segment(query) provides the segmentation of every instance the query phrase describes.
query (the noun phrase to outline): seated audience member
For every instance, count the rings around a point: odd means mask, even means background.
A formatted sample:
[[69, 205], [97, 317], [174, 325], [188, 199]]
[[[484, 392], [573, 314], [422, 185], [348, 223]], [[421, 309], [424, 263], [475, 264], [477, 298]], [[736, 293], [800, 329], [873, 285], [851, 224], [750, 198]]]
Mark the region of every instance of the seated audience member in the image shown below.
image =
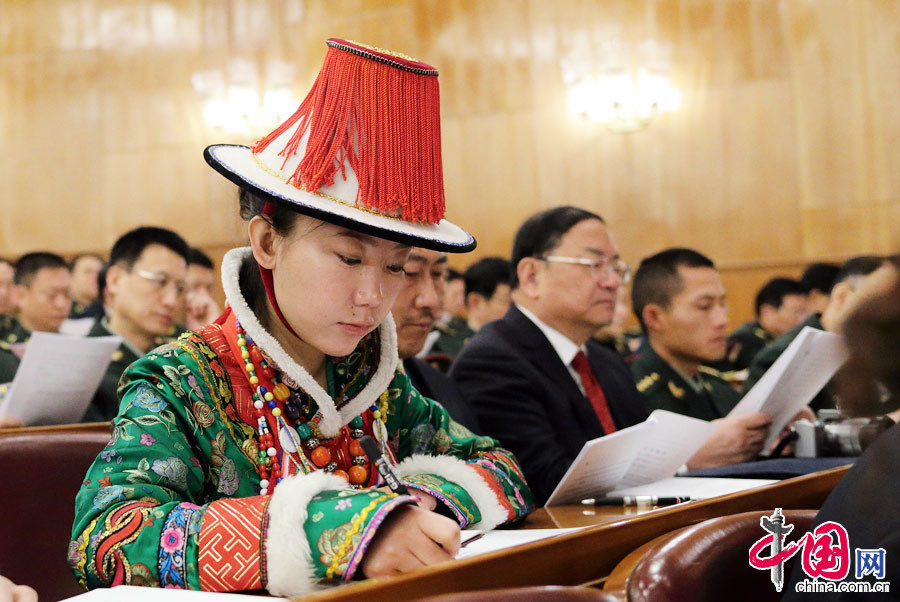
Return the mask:
[[14, 283], [14, 267], [12, 262], [0, 257], [0, 340], [6, 340], [1, 334], [11, 331], [15, 320], [14, 315], [17, 306], [16, 297], [16, 289]]
[[440, 324], [448, 324], [452, 318], [460, 318], [465, 319], [465, 280], [462, 273], [452, 268], [448, 268], [446, 278], [445, 285], [444, 306], [442, 315], [439, 321]]
[[[870, 555], [882, 553], [880, 565], [872, 562], [871, 569], [882, 568], [884, 573], [880, 578], [868, 571], [857, 577], [853, 571], [861, 560], [852, 553], [846, 561], [852, 566], [846, 580], [896, 585], [900, 579], [900, 513], [889, 510], [900, 494], [900, 425], [894, 425], [875, 440], [836, 486], [820, 508], [810, 530], [831, 520], [846, 528], [849, 549], [870, 550]], [[878, 382], [889, 392], [895, 409], [900, 399], [900, 282], [898, 278], [900, 263], [897, 258], [892, 258], [893, 268], [881, 271], [877, 278], [868, 281], [869, 290], [861, 293], [858, 304], [847, 320], [843, 328], [850, 351], [847, 368], [838, 379], [838, 386], [849, 413], [856, 414], [864, 413], [869, 404], [868, 393], [874, 380]], [[879, 599], [879, 594], [796, 592], [796, 583], [809, 578], [803, 570], [801, 563], [797, 562], [785, 585], [784, 601], [820, 600]], [[795, 541], [803, 534], [794, 533], [788, 540]], [[878, 408], [878, 414], [890, 408]], [[881, 594], [882, 599], [888, 599], [889, 594]]]
[[13, 263], [0, 257], [0, 317], [12, 314], [16, 308], [16, 300], [14, 282], [14, 268]]
[[538, 503], [543, 504], [587, 441], [643, 421], [648, 414], [623, 360], [615, 353], [589, 340], [595, 331], [612, 320], [618, 289], [630, 274], [603, 220], [596, 214], [573, 206], [549, 209], [527, 219], [515, 236], [512, 252], [512, 305], [503, 318], [483, 326], [463, 349], [451, 368], [451, 377], [458, 382], [466, 400], [474, 407], [482, 430], [497, 438], [517, 456]]
[[115, 333], [125, 339], [116, 352], [84, 417], [83, 421], [107, 421], [115, 417], [119, 406], [117, 392], [118, 382], [126, 368], [157, 345], [160, 337], [171, 337], [174, 331], [176, 319], [182, 312], [186, 290], [185, 275], [189, 247], [180, 236], [170, 230], [154, 227], [141, 227], [127, 233], [118, 239], [111, 250], [109, 266], [106, 273], [104, 294], [107, 316], [97, 319], [87, 336], [108, 336]]
[[500, 318], [505, 314], [510, 304], [510, 288], [509, 284], [511, 271], [510, 262], [500, 257], [487, 257], [476, 262], [467, 268], [464, 274], [466, 318], [464, 322], [454, 322], [447, 326], [432, 347], [432, 352], [445, 354], [454, 359], [471, 337], [476, 332], [485, 324]]
[[96, 255], [88, 254], [83, 254], [75, 257], [70, 264], [72, 277], [71, 290], [72, 303], [69, 318], [78, 319], [90, 317], [96, 318], [103, 314], [102, 305], [99, 301], [98, 276], [104, 266], [103, 260]]
[[787, 278], [777, 277], [768, 281], [758, 292], [755, 299], [755, 310], [756, 320], [744, 323], [729, 336], [727, 342], [726, 367], [730, 370], [743, 370], [748, 368], [754, 356], [773, 340], [807, 318], [809, 314], [806, 308], [807, 289], [797, 281]]
[[421, 248], [413, 248], [404, 266], [404, 283], [391, 309], [397, 331], [398, 355], [413, 387], [424, 396], [440, 403], [455, 421], [473, 431], [479, 432], [477, 419], [473, 411], [465, 401], [457, 384], [446, 375], [415, 355], [420, 351], [440, 314], [444, 290], [444, 272], [448, 258], [445, 253]]
[[727, 307], [725, 289], [712, 261], [698, 252], [681, 247], [662, 251], [642, 261], [636, 273], [632, 290], [633, 309], [648, 336], [648, 343], [631, 365], [637, 387], [650, 409], [663, 409], [705, 420], [719, 422], [720, 426], [715, 435], [688, 464], [691, 469], [747, 461], [761, 452], [772, 418], [760, 412], [738, 417], [726, 417], [741, 396], [712, 369], [704, 365], [721, 360], [726, 350]]
[[202, 251], [196, 248], [191, 248], [188, 259], [186, 282], [187, 289], [184, 322], [187, 330], [195, 330], [213, 321], [220, 315], [221, 311], [214, 298], [217, 287], [215, 276], [215, 268], [211, 259]]
[[[805, 320], [773, 341], [757, 354], [750, 366], [748, 376], [744, 384], [744, 392], [749, 391], [752, 387], [785, 350], [806, 325], [822, 330], [839, 333], [842, 321], [855, 304], [860, 285], [885, 263], [884, 258], [873, 256], [859, 256], [849, 260], [842, 266], [833, 286], [828, 305], [822, 313], [813, 313]], [[835, 407], [835, 400], [827, 386], [810, 402], [810, 407], [815, 410]]]
[[17, 288], [18, 310], [16, 318], [4, 332], [0, 333], [0, 338], [9, 343], [25, 342], [29, 339], [32, 331], [39, 331], [56, 333], [63, 322], [68, 316], [71, 301], [70, 296], [71, 275], [67, 264], [60, 256], [47, 252], [35, 252], [24, 255], [16, 262], [14, 280]]
[[626, 329], [630, 313], [627, 298], [627, 288], [623, 285], [618, 292], [615, 311], [611, 323], [597, 330], [593, 336], [594, 341], [618, 353], [628, 363], [632, 363], [645, 339], [643, 333], [640, 329]]
[[5, 602], [38, 602], [37, 592], [31, 587], [23, 585], [17, 585], [5, 577], [0, 576], [0, 601]]
[[828, 304], [831, 291], [840, 270], [840, 266], [829, 263], [813, 263], [806, 267], [799, 281], [807, 291], [807, 310], [811, 313], [823, 313]]

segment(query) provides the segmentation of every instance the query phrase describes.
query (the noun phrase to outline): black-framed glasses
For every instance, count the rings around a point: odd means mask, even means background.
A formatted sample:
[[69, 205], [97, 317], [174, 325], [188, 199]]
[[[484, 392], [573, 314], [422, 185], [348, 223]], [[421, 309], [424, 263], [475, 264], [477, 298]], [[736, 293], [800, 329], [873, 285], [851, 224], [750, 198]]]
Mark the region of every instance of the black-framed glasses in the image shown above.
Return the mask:
[[623, 284], [629, 282], [631, 275], [631, 268], [625, 261], [619, 258], [614, 259], [602, 258], [596, 260], [585, 258], [549, 255], [539, 258], [540, 260], [553, 263], [563, 263], [587, 266], [590, 270], [592, 277], [598, 280], [612, 273], [616, 274], [621, 280]]
[[178, 280], [163, 271], [158, 273], [145, 270], [135, 269], [132, 273], [154, 284], [156, 288], [157, 292], [161, 293], [173, 284], [177, 298], [184, 298], [187, 293], [187, 283], [183, 280]]

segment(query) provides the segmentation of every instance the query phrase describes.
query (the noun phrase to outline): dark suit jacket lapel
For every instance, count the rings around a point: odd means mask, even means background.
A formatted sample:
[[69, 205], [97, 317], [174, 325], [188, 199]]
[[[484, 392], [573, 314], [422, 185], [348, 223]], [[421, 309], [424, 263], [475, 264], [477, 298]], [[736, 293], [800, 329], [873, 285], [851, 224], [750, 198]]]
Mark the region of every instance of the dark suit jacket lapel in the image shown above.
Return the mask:
[[552, 345], [540, 329], [513, 304], [503, 319], [514, 329], [510, 335], [519, 339], [530, 363], [556, 385], [574, 414], [574, 418], [582, 424], [586, 432], [594, 439], [605, 434], [592, 405], [576, 384], [568, 369], [562, 362]]

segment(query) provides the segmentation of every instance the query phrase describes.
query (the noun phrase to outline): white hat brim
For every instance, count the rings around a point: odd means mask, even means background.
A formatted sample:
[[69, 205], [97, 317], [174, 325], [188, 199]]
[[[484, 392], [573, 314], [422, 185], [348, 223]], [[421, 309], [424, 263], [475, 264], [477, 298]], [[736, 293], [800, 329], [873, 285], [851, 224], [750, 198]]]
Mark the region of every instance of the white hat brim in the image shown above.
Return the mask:
[[279, 176], [264, 168], [254, 160], [249, 146], [221, 144], [207, 147], [204, 152], [204, 158], [211, 167], [239, 186], [249, 186], [262, 194], [290, 204], [298, 211], [321, 220], [385, 239], [439, 251], [461, 253], [471, 251], [477, 245], [473, 236], [447, 220], [442, 220], [437, 224], [412, 222], [375, 213], [337, 200], [300, 189], [286, 182]]

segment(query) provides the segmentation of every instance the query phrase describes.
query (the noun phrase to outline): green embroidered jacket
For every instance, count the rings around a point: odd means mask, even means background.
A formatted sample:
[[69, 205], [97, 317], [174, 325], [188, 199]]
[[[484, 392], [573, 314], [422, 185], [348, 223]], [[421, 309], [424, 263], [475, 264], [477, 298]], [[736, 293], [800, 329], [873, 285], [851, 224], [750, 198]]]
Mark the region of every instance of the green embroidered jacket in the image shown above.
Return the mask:
[[[69, 561], [78, 579], [88, 588], [125, 584], [226, 591], [266, 589], [277, 595], [300, 595], [316, 581], [355, 578], [367, 546], [387, 514], [401, 504], [415, 503], [415, 498], [371, 489], [353, 489], [344, 481], [319, 469], [285, 478], [269, 496], [258, 495], [260, 479], [256, 469], [258, 446], [248, 383], [240, 381], [242, 366], [229, 351], [226, 330], [235, 323], [229, 310], [215, 323], [151, 352], [128, 368], [118, 389], [121, 400], [112, 440], [89, 469], [77, 498]], [[514, 457], [491, 438], [477, 436], [453, 421], [440, 405], [417, 394], [402, 371], [396, 370], [386, 392], [380, 396], [378, 412], [369, 409], [362, 413], [367, 427], [380, 420], [407, 486], [432, 493], [463, 528], [473, 525], [486, 529], [525, 516], [533, 507], [532, 497]], [[378, 356], [376, 330], [347, 358], [328, 358], [329, 391], [341, 407], [364, 386]]]

